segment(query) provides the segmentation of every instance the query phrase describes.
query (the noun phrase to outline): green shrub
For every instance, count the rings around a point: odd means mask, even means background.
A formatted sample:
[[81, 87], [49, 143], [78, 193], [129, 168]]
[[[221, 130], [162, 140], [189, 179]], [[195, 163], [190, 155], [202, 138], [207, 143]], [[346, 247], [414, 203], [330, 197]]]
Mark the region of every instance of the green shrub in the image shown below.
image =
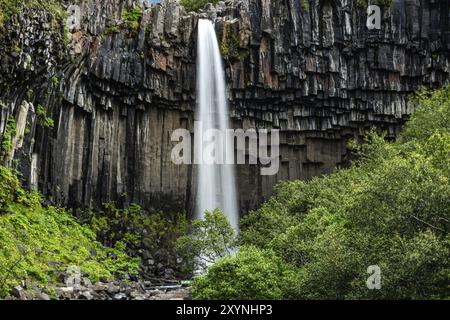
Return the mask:
[[183, 258], [184, 262], [184, 271], [189, 274], [195, 271], [206, 271], [208, 265], [212, 264], [218, 259], [230, 254], [235, 251], [235, 233], [223, 212], [215, 210], [211, 212], [207, 211], [203, 220], [197, 220], [192, 223], [191, 234], [180, 237], [177, 241], [177, 249], [179, 253]]
[[107, 19], [106, 27], [104, 31], [104, 35], [109, 36], [118, 33], [122, 30], [128, 29], [130, 32], [135, 32], [139, 30], [143, 15], [143, 12], [141, 8], [137, 6], [132, 7], [134, 8], [128, 9], [124, 8], [122, 14], [121, 19], [122, 17], [122, 23], [120, 24], [114, 19]]
[[287, 299], [291, 298], [289, 293], [296, 285], [296, 275], [293, 268], [285, 263], [270, 250], [262, 250], [255, 247], [241, 247], [234, 258], [229, 255], [219, 260], [209, 268], [208, 275], [195, 278], [193, 285], [194, 298], [205, 300], [248, 300]]
[[20, 192], [20, 184], [17, 175], [13, 174], [12, 170], [2, 166], [0, 166], [0, 210], [6, 208], [8, 204], [12, 203], [16, 200], [18, 196], [18, 192]]
[[141, 20], [143, 15], [142, 8], [136, 6], [129, 10], [125, 9], [122, 14], [122, 19], [124, 19], [125, 23], [125, 24], [130, 30], [135, 31], [139, 29], [140, 27]]
[[[238, 237], [240, 243], [245, 244], [250, 243], [264, 249], [269, 244], [269, 240], [274, 238], [279, 234], [298, 221], [297, 217], [291, 214], [286, 205], [286, 201], [280, 197], [279, 197], [268, 200], [260, 209], [249, 214], [241, 219], [241, 227], [242, 229]], [[279, 191], [288, 184], [278, 186]]]
[[41, 105], [39, 104], [36, 109], [36, 115], [39, 120], [41, 125], [46, 128], [50, 128], [50, 129], [54, 127], [54, 120], [51, 118], [47, 116], [47, 112], [45, 108]]
[[447, 89], [439, 90], [430, 90], [423, 88], [414, 95], [412, 103], [416, 105], [416, 109], [413, 116], [399, 138], [404, 142], [412, 140], [417, 140], [423, 142], [436, 133], [448, 133], [450, 130], [450, 85]]
[[57, 88], [60, 84], [60, 79], [55, 75], [53, 75], [50, 79], [51, 83], [53, 87], [53, 88]]

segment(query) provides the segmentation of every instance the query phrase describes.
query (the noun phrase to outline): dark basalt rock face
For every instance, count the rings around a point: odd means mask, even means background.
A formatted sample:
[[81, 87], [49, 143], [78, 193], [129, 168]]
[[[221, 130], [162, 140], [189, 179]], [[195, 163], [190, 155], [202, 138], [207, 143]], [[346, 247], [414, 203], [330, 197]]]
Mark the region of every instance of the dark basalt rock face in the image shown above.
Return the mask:
[[[188, 13], [175, 1], [167, 1], [161, 5], [140, 5], [144, 11], [140, 27], [133, 31], [121, 17], [124, 8], [131, 8], [136, 1], [86, 1], [78, 1], [82, 18], [79, 24], [71, 25], [70, 40], [65, 45], [61, 33], [50, 16], [43, 11], [27, 10], [14, 18], [1, 38], [0, 129], [4, 138], [8, 117], [14, 117], [17, 127], [12, 150], [3, 151], [3, 163], [19, 168], [27, 185], [39, 188], [52, 202], [78, 207], [95, 206], [113, 200], [125, 205], [133, 201], [149, 208], [168, 210], [189, 210], [195, 200], [195, 166], [176, 165], [171, 162], [171, 151], [176, 142], [169, 141], [173, 130], [184, 127], [192, 131], [195, 114], [195, 72], [196, 26], [199, 18], [214, 19], [225, 62], [232, 120], [236, 128], [279, 128], [281, 132], [281, 166], [277, 176], [260, 176], [258, 165], [244, 165], [237, 168], [241, 208], [244, 213], [269, 197], [277, 181], [289, 179], [308, 179], [348, 163], [349, 156], [345, 143], [351, 138], [358, 138], [373, 125], [392, 136], [396, 136], [413, 108], [407, 97], [422, 85], [438, 87], [449, 83], [450, 61], [449, 1], [393, 0], [391, 7], [382, 8], [382, 29], [370, 31], [365, 26], [367, 13], [354, 1], [256, 0], [219, 2], [216, 6], [208, 5], [201, 13]], [[53, 129], [42, 127], [42, 115], [35, 115], [39, 103], [55, 121]]]

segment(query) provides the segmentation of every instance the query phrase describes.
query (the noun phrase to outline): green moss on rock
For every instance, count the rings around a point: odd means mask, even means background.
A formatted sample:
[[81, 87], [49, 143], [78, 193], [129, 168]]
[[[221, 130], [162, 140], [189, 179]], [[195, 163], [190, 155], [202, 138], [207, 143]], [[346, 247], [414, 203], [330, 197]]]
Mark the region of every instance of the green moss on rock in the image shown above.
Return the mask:
[[1, 145], [1, 154], [2, 158], [5, 158], [10, 153], [13, 148], [13, 140], [17, 134], [17, 126], [14, 117], [10, 116], [8, 116], [6, 127], [3, 133]]
[[224, 58], [229, 60], [234, 58], [238, 58], [240, 57], [239, 48], [239, 35], [233, 29], [231, 25], [225, 25], [223, 33], [222, 41], [220, 43], [220, 49], [221, 53]]
[[126, 27], [133, 31], [135, 31], [139, 29], [140, 25], [143, 15], [142, 9], [136, 6], [131, 9], [127, 10], [124, 10], [122, 14], [122, 18], [125, 22]]
[[310, 8], [309, 0], [301, 0], [300, 3], [303, 11], [308, 12], [309, 12]]

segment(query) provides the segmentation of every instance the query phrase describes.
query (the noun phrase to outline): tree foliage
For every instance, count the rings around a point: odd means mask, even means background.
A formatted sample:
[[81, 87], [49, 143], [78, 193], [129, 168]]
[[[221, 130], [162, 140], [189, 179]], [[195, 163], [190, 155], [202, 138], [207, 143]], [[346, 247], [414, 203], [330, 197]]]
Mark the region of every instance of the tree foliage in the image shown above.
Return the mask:
[[235, 233], [223, 212], [219, 210], [215, 210], [211, 212], [207, 211], [203, 220], [197, 220], [192, 223], [191, 233], [182, 237], [177, 240], [177, 245], [178, 251], [184, 260], [185, 273], [202, 272], [206, 271], [207, 267], [212, 264], [217, 260], [226, 256], [234, 253], [235, 249]]
[[207, 276], [197, 277], [194, 281], [194, 299], [232, 300], [237, 299], [247, 300], [288, 299], [290, 295], [291, 288], [295, 285], [295, 271], [293, 267], [283, 262], [272, 250], [260, 249], [253, 246], [245, 246], [240, 248], [235, 257], [227, 255], [209, 268]]

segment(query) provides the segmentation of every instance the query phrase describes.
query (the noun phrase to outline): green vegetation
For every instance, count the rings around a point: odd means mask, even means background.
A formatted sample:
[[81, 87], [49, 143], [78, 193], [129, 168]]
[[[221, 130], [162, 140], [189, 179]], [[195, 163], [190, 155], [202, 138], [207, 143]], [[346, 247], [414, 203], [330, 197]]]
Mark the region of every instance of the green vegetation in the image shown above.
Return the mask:
[[125, 22], [125, 26], [129, 29], [133, 31], [135, 31], [139, 29], [143, 14], [142, 9], [136, 6], [129, 10], [124, 10], [122, 14], [122, 18]]
[[143, 16], [143, 12], [141, 8], [137, 6], [132, 7], [134, 8], [128, 9], [124, 9], [122, 13], [122, 24], [120, 25], [113, 19], [108, 19], [106, 28], [103, 35], [110, 35], [115, 34], [119, 32], [123, 29], [127, 29], [133, 32], [135, 32], [139, 30], [141, 22]]
[[144, 248], [152, 254], [156, 262], [176, 269], [178, 254], [176, 247], [177, 239], [187, 234], [189, 225], [186, 214], [182, 214], [164, 215], [160, 213], [151, 213], [143, 210], [140, 206], [133, 204], [124, 209], [117, 208], [115, 203], [104, 203], [104, 209], [99, 211], [90, 211], [86, 220], [96, 234], [98, 240], [107, 246], [114, 246], [116, 243], [121, 242], [131, 249], [135, 249]]
[[130, 258], [125, 252], [125, 246], [123, 242], [119, 242], [112, 248], [106, 248], [96, 241], [94, 232], [87, 227], [77, 223], [70, 213], [62, 209], [51, 207], [42, 207], [41, 202], [41, 196], [35, 192], [27, 192], [23, 190], [17, 177], [10, 168], [0, 167], [0, 297], [6, 296], [12, 288], [22, 280], [26, 280], [30, 283], [35, 283], [43, 288], [50, 285], [59, 283], [58, 276], [70, 266], [78, 266], [93, 281], [100, 279], [108, 279], [126, 274], [136, 274], [139, 262], [137, 258]]
[[204, 7], [207, 3], [211, 3], [215, 4], [220, 0], [181, 0], [181, 4], [186, 8], [188, 12], [194, 11], [194, 12], [204, 8]]
[[47, 112], [45, 108], [41, 105], [39, 104], [36, 109], [36, 115], [40, 122], [42, 126], [46, 128], [50, 128], [50, 129], [54, 127], [54, 120], [51, 118], [47, 116]]
[[32, 101], [33, 99], [35, 94], [33, 88], [32, 90], [31, 88], [27, 90], [27, 97], [28, 101]]
[[247, 300], [264, 300], [271, 299], [275, 300], [290, 297], [285, 295], [295, 287], [295, 268], [285, 263], [272, 250], [261, 250], [252, 246], [245, 246], [240, 248], [235, 257], [229, 255], [220, 260], [209, 268], [208, 277], [196, 277], [193, 284], [195, 289], [193, 296], [196, 299], [233, 300], [237, 298]]
[[190, 234], [180, 237], [177, 241], [177, 249], [184, 262], [184, 272], [191, 275], [194, 271], [207, 270], [207, 266], [215, 262], [217, 259], [225, 257], [235, 251], [236, 247], [234, 231], [228, 222], [226, 216], [218, 210], [211, 212], [206, 212], [204, 220], [197, 220], [193, 222]]
[[306, 12], [309, 12], [310, 6], [309, 0], [301, 0], [300, 2], [302, 10]]
[[[350, 144], [359, 158], [351, 168], [338, 170], [333, 174], [305, 182], [299, 181], [282, 183], [277, 188], [275, 196], [258, 210], [245, 217], [242, 222], [238, 253], [235, 257], [227, 256], [210, 267], [208, 274], [194, 280], [194, 297], [199, 298], [256, 299], [260, 298], [279, 299], [446, 299], [450, 297], [450, 100], [450, 87], [434, 91], [422, 89], [415, 98], [416, 110], [397, 142], [387, 142], [384, 136], [371, 131], [363, 145]], [[369, 290], [366, 284], [368, 266], [378, 265], [381, 270], [381, 290]]]
[[19, 8], [18, 1], [12, 0], [0, 0], [0, 31], [2, 31], [7, 23], [11, 17], [13, 15], [19, 12]]
[[17, 133], [17, 126], [15, 120], [13, 116], [9, 116], [7, 120], [6, 127], [3, 133], [1, 145], [1, 156], [3, 160], [9, 153], [10, 153], [13, 148], [13, 139], [16, 137]]
[[53, 88], [57, 88], [60, 84], [60, 79], [55, 75], [53, 75], [50, 79], [51, 83], [53, 87]]
[[222, 56], [226, 59], [238, 58], [239, 56], [239, 38], [238, 34], [234, 31], [231, 25], [225, 25], [224, 29], [224, 33], [222, 39], [220, 43], [220, 49]]
[[[38, 9], [42, 9], [47, 11], [53, 16], [55, 25], [58, 20], [63, 20], [67, 17], [67, 13], [61, 5], [60, 0], [0, 0], [0, 31], [4, 30], [5, 26], [12, 16], [19, 13], [23, 8]], [[63, 27], [65, 24], [63, 22]]]
[[120, 30], [119, 26], [115, 25], [110, 25], [109, 27], [108, 25], [105, 31], [105, 35], [110, 35], [115, 34], [120, 32]]

